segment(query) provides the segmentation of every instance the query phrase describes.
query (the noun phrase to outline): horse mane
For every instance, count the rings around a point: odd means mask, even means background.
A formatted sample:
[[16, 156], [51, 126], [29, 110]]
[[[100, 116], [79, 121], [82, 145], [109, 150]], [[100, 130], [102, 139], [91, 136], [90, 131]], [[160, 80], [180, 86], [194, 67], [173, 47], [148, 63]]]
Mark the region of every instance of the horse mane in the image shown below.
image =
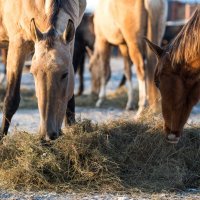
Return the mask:
[[49, 9], [48, 18], [49, 16], [49, 21], [51, 29], [47, 32], [45, 36], [46, 40], [46, 43], [48, 48], [52, 48], [54, 44], [54, 40], [56, 36], [57, 33], [55, 28], [56, 26], [56, 24], [58, 16], [59, 11], [62, 5], [62, 1], [60, 0], [51, 0], [50, 2]]
[[52, 0], [50, 4], [50, 10], [49, 14], [50, 24], [54, 26], [55, 26], [57, 19], [57, 18], [59, 11], [60, 7], [62, 6], [61, 1], [62, 0]]
[[182, 29], [176, 37], [169, 45], [166, 49], [167, 53], [168, 51], [171, 59], [172, 59], [172, 63], [177, 63], [175, 64], [182, 63], [188, 63], [192, 60], [197, 59], [200, 55], [200, 6], [198, 6], [198, 7], [193, 15], [190, 20], [186, 23]]
[[[56, 25], [58, 20], [59, 10], [62, 8], [65, 12], [70, 14], [70, 12], [72, 12], [71, 15], [73, 15], [73, 11], [78, 8], [75, 7], [78, 7], [77, 2], [74, 0], [46, 0], [47, 12], [48, 21], [50, 26], [50, 28], [46, 34], [45, 33], [45, 37], [47, 48], [52, 48], [54, 44], [55, 38], [57, 37], [58, 33], [56, 29]], [[79, 17], [78, 15], [77, 17]]]

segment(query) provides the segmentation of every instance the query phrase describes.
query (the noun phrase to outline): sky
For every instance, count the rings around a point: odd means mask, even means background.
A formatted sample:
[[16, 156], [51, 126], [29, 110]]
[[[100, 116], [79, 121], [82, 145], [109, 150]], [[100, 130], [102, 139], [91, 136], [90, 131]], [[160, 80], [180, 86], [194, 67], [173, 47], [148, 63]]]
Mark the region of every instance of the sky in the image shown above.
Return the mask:
[[[94, 11], [95, 8], [98, 2], [98, 0], [87, 0], [87, 7], [86, 11], [89, 12]], [[200, 0], [175, 0], [178, 1], [188, 3], [200, 3]]]
[[98, 2], [98, 0], [87, 0], [87, 7], [86, 11], [91, 11], [89, 12], [94, 11], [95, 8]]

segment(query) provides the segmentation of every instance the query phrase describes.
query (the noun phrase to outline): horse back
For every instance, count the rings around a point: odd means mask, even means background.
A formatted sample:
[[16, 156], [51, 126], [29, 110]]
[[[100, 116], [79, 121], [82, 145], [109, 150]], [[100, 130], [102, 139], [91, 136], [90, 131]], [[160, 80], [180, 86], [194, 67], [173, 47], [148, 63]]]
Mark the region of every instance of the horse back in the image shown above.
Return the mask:
[[144, 29], [146, 26], [146, 20], [144, 6], [144, 1], [138, 0], [127, 0], [125, 4], [123, 0], [100, 0], [95, 13], [95, 20], [94, 18], [95, 26], [95, 31], [96, 35], [101, 35], [105, 37], [109, 42], [113, 44], [118, 45], [125, 42], [123, 32], [129, 32], [132, 36], [133, 37], [138, 37], [145, 34]]
[[[34, 17], [36, 23], [38, 27], [42, 32], [46, 32], [50, 27], [55, 26], [57, 31], [62, 34], [67, 26], [68, 20], [70, 19], [74, 22], [75, 28], [79, 25], [86, 5], [86, 0], [65, 0], [61, 1], [45, 0], [19, 0], [15, 1], [11, 0], [0, 0], [0, 27], [1, 28], [0, 35], [0, 40], [10, 39], [17, 36], [21, 37], [25, 40], [32, 40], [31, 29], [30, 27], [31, 21]], [[55, 6], [60, 1], [59, 5]]]

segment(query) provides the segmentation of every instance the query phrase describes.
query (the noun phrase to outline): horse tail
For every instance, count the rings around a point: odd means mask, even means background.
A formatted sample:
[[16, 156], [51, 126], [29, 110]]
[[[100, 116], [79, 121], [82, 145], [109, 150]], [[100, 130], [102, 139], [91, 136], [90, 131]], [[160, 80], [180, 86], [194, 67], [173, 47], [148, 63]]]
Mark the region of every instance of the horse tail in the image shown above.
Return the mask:
[[[166, 0], [145, 0], [145, 7], [147, 14], [147, 24], [146, 37], [152, 42], [158, 45], [161, 45], [162, 39], [164, 35], [166, 24], [168, 8], [168, 5]], [[147, 69], [146, 67], [147, 73], [147, 87], [149, 102], [150, 105], [155, 104], [159, 96], [159, 94], [154, 84], [154, 73], [156, 62], [156, 58], [152, 51], [147, 47], [146, 51], [147, 65]]]
[[147, 12], [147, 38], [151, 41], [157, 44], [157, 45], [161, 45], [162, 39], [164, 35], [166, 24], [168, 9], [168, 5], [166, 0], [145, 0], [145, 8]]

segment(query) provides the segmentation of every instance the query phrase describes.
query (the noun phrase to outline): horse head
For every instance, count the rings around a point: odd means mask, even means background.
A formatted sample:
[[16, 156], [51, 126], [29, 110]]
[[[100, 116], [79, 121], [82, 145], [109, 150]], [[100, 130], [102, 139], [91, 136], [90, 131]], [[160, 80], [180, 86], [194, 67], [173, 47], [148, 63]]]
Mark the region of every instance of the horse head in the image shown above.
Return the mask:
[[72, 98], [73, 94], [74, 86], [74, 73], [72, 63], [72, 43], [74, 36], [75, 32], [75, 28], [73, 23], [70, 19], [66, 28], [63, 34], [60, 36], [54, 28], [50, 28], [46, 33], [42, 33], [36, 25], [34, 20], [31, 21], [31, 27], [33, 38], [35, 45], [35, 52], [32, 59], [32, 64], [30, 70], [34, 77], [35, 82], [36, 94], [38, 100], [38, 104], [40, 116], [40, 134], [47, 140], [52, 139], [56, 139], [59, 135], [64, 116], [66, 112], [68, 101]]
[[164, 120], [164, 129], [167, 134], [167, 140], [172, 143], [177, 143], [183, 131], [183, 128], [188, 119], [193, 106], [197, 103], [200, 97], [200, 87], [199, 76], [200, 70], [196, 70], [196, 69], [192, 67], [192, 62], [187, 62], [189, 63], [184, 62], [176, 63], [172, 58], [171, 52], [170, 54], [167, 48], [163, 49], [146, 39], [146, 41], [150, 48], [155, 54], [158, 60], [154, 76], [155, 83], [159, 90], [161, 94], [161, 98], [162, 112]]

